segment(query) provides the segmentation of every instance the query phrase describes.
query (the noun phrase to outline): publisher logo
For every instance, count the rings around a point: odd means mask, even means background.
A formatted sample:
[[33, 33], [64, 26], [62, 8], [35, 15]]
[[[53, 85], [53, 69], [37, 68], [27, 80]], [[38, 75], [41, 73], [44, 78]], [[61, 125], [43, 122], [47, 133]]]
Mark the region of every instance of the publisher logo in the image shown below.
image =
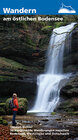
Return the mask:
[[67, 6], [62, 3], [62, 7], [58, 10], [58, 13], [76, 13], [76, 11], [71, 7], [73, 6]]

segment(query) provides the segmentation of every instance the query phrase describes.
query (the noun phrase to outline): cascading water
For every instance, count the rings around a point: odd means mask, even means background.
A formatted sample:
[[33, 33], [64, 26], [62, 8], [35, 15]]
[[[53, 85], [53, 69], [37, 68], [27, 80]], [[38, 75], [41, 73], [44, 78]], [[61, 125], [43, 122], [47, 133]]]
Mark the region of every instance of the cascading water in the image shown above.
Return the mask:
[[69, 33], [73, 28], [75, 24], [76, 23], [72, 23], [69, 25], [65, 26], [54, 29], [52, 34], [51, 37], [49, 46], [47, 56], [48, 56], [47, 61], [45, 68], [45, 73], [38, 76], [37, 79], [38, 90], [37, 94], [37, 98], [34, 106], [29, 112], [52, 112], [56, 107], [59, 101], [60, 86], [59, 85], [61, 80], [66, 79], [64, 78], [69, 78], [69, 74], [65, 75], [64, 73], [63, 75], [63, 58], [65, 43], [66, 38]]

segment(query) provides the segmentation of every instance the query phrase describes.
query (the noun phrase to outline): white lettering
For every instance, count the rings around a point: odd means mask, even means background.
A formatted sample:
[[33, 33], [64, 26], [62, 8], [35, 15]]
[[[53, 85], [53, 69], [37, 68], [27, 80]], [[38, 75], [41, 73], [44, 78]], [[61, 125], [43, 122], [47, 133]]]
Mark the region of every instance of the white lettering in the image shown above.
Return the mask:
[[15, 9], [7, 8], [3, 8], [3, 11], [5, 14], [10, 13], [24, 13], [29, 14], [27, 13], [31, 14], [29, 13], [34, 14], [36, 13], [36, 9], [24, 9], [24, 7], [20, 9]]
[[10, 13], [10, 8], [3, 8], [4, 13]]

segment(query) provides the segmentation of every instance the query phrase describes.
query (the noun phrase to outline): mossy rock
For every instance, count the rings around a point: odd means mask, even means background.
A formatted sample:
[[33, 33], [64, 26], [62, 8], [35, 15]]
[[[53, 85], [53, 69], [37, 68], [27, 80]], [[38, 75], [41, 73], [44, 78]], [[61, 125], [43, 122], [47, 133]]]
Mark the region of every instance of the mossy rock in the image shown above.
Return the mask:
[[78, 111], [76, 111], [72, 113], [75, 115], [78, 115]]
[[67, 113], [71, 114], [69, 115], [78, 115], [78, 111], [71, 111]]
[[4, 108], [5, 110], [5, 107], [6, 103], [0, 103], [0, 107]]
[[56, 115], [56, 112], [52, 112], [51, 115]]
[[[20, 115], [25, 115], [27, 111], [27, 106], [28, 102], [26, 98], [18, 98], [19, 109], [18, 110], [17, 114]], [[9, 105], [9, 101], [13, 98], [8, 98], [6, 101], [6, 114], [11, 115], [12, 113], [12, 109], [10, 109]]]
[[5, 120], [4, 119], [2, 124], [4, 125], [8, 125], [8, 122]]
[[0, 103], [0, 115], [5, 115], [6, 114], [5, 107], [5, 103]]
[[0, 115], [5, 115], [6, 113], [5, 109], [1, 107], [0, 108]]
[[1, 117], [0, 118], [0, 124], [7, 125], [8, 125], [8, 122]]
[[6, 114], [8, 115], [12, 115], [12, 110], [9, 106], [9, 101], [13, 99], [12, 98], [8, 98], [6, 101]]
[[0, 124], [2, 124], [3, 120], [1, 116], [0, 119]]
[[[2, 97], [4, 98], [0, 97], [0, 102], [1, 106], [4, 105], [5, 105], [6, 100], [7, 98]], [[1, 83], [0, 82], [0, 84], [1, 84]], [[2, 94], [1, 93], [1, 95], [2, 95]], [[2, 104], [1, 105], [1, 103], [2, 103]]]
[[[71, 81], [68, 81], [66, 85], [62, 88], [60, 94], [62, 97], [71, 98], [78, 98], [78, 75], [74, 76], [72, 76], [74, 77], [69, 80]], [[72, 65], [72, 67], [73, 67], [73, 66]]]
[[27, 104], [28, 102], [26, 98], [20, 98], [18, 99], [19, 107], [18, 114], [21, 115], [22, 115], [26, 114], [27, 110]]
[[74, 114], [74, 113], [78, 111], [78, 98], [73, 98], [68, 100], [67, 100], [60, 104], [60, 106], [58, 108], [61, 112], [62, 110], [68, 113]]

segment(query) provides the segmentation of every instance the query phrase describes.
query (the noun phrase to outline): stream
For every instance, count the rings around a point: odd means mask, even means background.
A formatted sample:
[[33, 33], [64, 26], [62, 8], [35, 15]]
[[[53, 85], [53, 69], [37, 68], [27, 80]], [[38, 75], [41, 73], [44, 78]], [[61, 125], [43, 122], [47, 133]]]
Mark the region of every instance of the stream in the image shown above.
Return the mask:
[[[78, 117], [76, 116], [67, 115], [66, 113], [56, 113], [55, 115], [51, 115], [51, 113], [33, 113], [29, 114], [29, 112], [27, 115], [21, 116], [18, 115], [16, 118], [17, 122], [17, 127], [14, 128], [14, 131], [16, 131], [21, 135], [24, 137], [31, 138], [33, 139], [31, 140], [78, 140]], [[6, 117], [3, 117], [7, 119], [10, 126], [11, 127], [12, 127], [11, 120], [12, 120], [12, 116], [4, 116]], [[11, 129], [13, 133], [13, 128], [11, 128]]]

